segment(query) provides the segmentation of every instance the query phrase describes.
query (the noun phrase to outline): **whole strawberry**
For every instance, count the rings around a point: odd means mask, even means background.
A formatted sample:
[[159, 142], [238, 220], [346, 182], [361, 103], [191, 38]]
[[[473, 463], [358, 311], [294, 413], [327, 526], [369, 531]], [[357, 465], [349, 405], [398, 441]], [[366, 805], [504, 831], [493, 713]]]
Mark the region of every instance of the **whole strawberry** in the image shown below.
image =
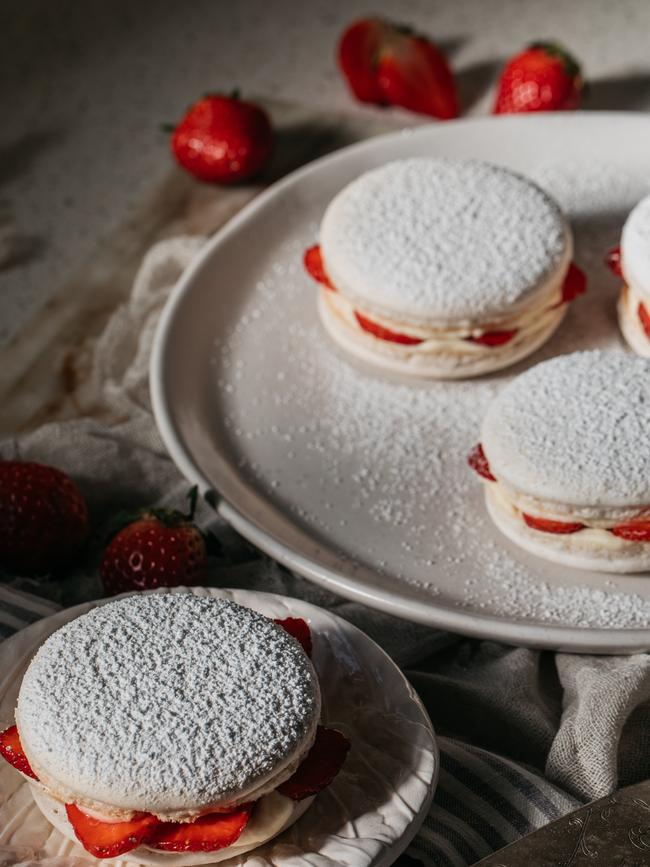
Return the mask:
[[103, 553], [100, 566], [100, 574], [106, 592], [111, 595], [123, 592], [198, 583], [204, 578], [207, 561], [206, 541], [202, 533], [192, 522], [196, 501], [196, 489], [190, 493], [191, 505], [190, 513], [186, 515], [178, 511], [154, 508], [143, 510], [131, 516], [123, 516], [119, 521], [120, 529], [111, 539]]
[[442, 119], [458, 117], [458, 100], [455, 80], [446, 59], [434, 43], [406, 27], [375, 18], [357, 20], [345, 30], [339, 43], [338, 52], [339, 65], [353, 94], [361, 101], [382, 105], [396, 105], [412, 111]]
[[89, 526], [86, 502], [74, 482], [61, 470], [35, 462], [11, 461], [0, 461], [0, 565], [6, 570], [25, 575], [52, 573], [70, 563], [79, 552], [87, 537]]
[[194, 104], [173, 131], [171, 139], [171, 148], [176, 161], [194, 176], [205, 181], [223, 183], [232, 183], [248, 179], [262, 170], [270, 158], [273, 142], [273, 133], [268, 115], [257, 105], [241, 100], [235, 96], [208, 95]]
[[575, 109], [579, 106], [583, 89], [583, 82], [579, 65], [569, 52], [557, 44], [548, 42], [538, 42], [532, 44], [525, 50], [508, 61], [502, 72], [498, 85], [493, 112], [497, 114], [544, 111], [555, 111]]

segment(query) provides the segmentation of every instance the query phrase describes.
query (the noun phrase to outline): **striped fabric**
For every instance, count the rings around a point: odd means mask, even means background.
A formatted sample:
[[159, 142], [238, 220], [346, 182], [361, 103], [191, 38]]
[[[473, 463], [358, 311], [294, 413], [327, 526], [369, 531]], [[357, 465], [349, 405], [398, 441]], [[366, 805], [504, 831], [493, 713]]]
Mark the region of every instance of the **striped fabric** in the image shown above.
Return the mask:
[[420, 831], [406, 852], [408, 856], [431, 867], [465, 867], [580, 806], [576, 800], [558, 789], [538, 775], [515, 763], [483, 750], [445, 738], [439, 738], [441, 769], [434, 803]]
[[[535, 773], [515, 763], [478, 748], [446, 738], [439, 738], [441, 765], [439, 781], [433, 805], [422, 827], [403, 856], [394, 863], [399, 867], [422, 863], [431, 867], [465, 867], [579, 806], [578, 802]], [[0, 639], [5, 638], [27, 625], [60, 609], [60, 605], [28, 592], [6, 585], [0, 585]]]

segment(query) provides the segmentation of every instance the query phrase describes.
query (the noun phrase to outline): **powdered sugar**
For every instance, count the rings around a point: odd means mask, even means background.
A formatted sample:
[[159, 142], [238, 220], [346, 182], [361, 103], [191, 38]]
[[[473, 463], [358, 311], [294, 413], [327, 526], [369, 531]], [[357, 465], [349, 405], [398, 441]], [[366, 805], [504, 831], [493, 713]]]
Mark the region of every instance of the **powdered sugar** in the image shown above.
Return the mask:
[[399, 316], [397, 321], [473, 320], [501, 315], [533, 294], [570, 256], [570, 238], [566, 222], [557, 204], [532, 182], [499, 167], [473, 160], [411, 159], [394, 162], [363, 175], [342, 191], [327, 209], [321, 229], [321, 244], [326, 265], [335, 284], [351, 299], [369, 304], [369, 309]]
[[16, 712], [30, 755], [54, 778], [81, 795], [120, 807], [151, 812], [203, 807], [232, 799], [274, 774], [302, 749], [318, 720], [320, 706], [318, 687], [312, 665], [295, 641], [265, 617], [228, 601], [189, 595], [150, 595], [130, 597], [103, 606], [61, 628], [41, 647], [24, 676]]
[[[255, 272], [239, 266], [227, 304], [219, 307], [211, 327], [219, 340], [198, 348], [194, 379], [204, 376], [206, 355], [210, 357], [209, 395], [198, 423], [217, 451], [228, 459], [262, 502], [270, 503], [313, 539], [319, 563], [331, 564], [369, 594], [376, 590], [421, 610], [452, 611], [494, 619], [482, 627], [506, 639], [513, 637], [513, 625], [560, 626], [586, 630], [581, 646], [589, 646], [589, 629], [647, 629], [650, 625], [650, 584], [645, 576], [623, 576], [612, 582], [606, 575], [561, 568], [512, 546], [496, 529], [486, 513], [481, 484], [466, 464], [467, 452], [479, 441], [481, 423], [491, 401], [512, 377], [510, 372], [461, 383], [415, 383], [375, 374], [338, 352], [321, 326], [316, 313], [316, 288], [302, 268], [302, 253], [315, 240], [324, 204], [320, 186], [316, 195], [302, 190], [297, 201], [284, 202], [282, 232], [274, 220], [270, 244], [261, 225], [255, 226]], [[626, 215], [647, 187], [647, 166], [575, 158], [546, 156], [543, 166], [528, 158], [531, 171], [569, 212], [576, 234], [576, 262], [588, 271], [588, 292], [571, 305], [564, 322], [549, 342], [526, 363], [515, 366], [512, 376], [547, 358], [579, 349], [622, 347], [614, 314], [619, 281], [602, 265], [603, 253], [617, 243]], [[214, 470], [215, 487], [219, 487], [226, 478]], [[250, 507], [251, 500], [232, 498], [232, 502]]]
[[650, 502], [650, 361], [619, 352], [592, 351], [572, 354], [553, 359], [528, 371], [502, 391], [489, 409], [482, 430], [483, 445], [493, 473], [519, 491], [544, 499], [573, 505], [594, 506], [643, 506]]

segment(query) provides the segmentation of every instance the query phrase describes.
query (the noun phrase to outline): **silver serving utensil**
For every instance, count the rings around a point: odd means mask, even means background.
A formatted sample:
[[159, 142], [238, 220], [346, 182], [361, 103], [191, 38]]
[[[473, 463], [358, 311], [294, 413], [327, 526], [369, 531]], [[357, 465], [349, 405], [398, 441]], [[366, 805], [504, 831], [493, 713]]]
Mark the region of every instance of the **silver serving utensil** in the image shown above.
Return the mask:
[[475, 867], [593, 867], [650, 867], [650, 779], [621, 789], [611, 795], [591, 803], [549, 824], [476, 863]]

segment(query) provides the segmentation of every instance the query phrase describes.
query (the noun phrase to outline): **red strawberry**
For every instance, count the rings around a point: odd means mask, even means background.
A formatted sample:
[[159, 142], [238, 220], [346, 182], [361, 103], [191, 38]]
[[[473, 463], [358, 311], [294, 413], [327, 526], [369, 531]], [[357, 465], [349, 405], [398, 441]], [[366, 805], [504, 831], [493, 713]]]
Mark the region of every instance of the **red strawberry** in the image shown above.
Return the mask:
[[276, 619], [274, 622], [280, 626], [301, 644], [306, 654], [311, 658], [312, 654], [312, 643], [311, 632], [309, 626], [305, 620], [301, 618], [294, 618], [291, 617], [283, 619]]
[[339, 772], [350, 748], [350, 741], [339, 731], [318, 726], [315, 742], [311, 749], [292, 777], [278, 787], [277, 791], [294, 800], [301, 800], [316, 794], [329, 785]]
[[508, 61], [501, 74], [497, 89], [497, 93], [493, 112], [497, 114], [542, 111], [552, 111], [576, 109], [580, 102], [583, 86], [580, 68], [575, 59], [561, 46], [548, 42], [539, 42], [532, 44], [525, 50]]
[[355, 317], [362, 329], [380, 339], [404, 345], [414, 345], [421, 344], [423, 340], [411, 336], [394, 332], [372, 321], [361, 314], [355, 311]]
[[31, 768], [23, 750], [18, 731], [16, 726], [14, 725], [0, 733], [0, 755], [10, 764], [20, 772], [36, 780], [39, 779]]
[[336, 291], [325, 271], [320, 245], [314, 245], [306, 250], [304, 256], [303, 260], [305, 268], [311, 277], [316, 281], [332, 291]]
[[174, 130], [171, 140], [172, 151], [178, 163], [199, 179], [210, 182], [229, 183], [246, 180], [261, 171], [267, 163], [272, 152], [273, 136], [271, 124], [267, 113], [255, 104], [243, 101], [234, 96], [208, 95], [192, 106]]
[[190, 493], [191, 505], [190, 513], [186, 515], [174, 510], [148, 509], [124, 519], [121, 529], [113, 537], [104, 551], [100, 566], [100, 574], [107, 594], [115, 594], [127, 591], [151, 589], [159, 586], [169, 587], [200, 582], [204, 577], [207, 561], [206, 541], [202, 533], [192, 522], [196, 501], [196, 488]]
[[616, 276], [623, 277], [621, 251], [620, 245], [608, 251], [605, 257], [605, 263]]
[[631, 541], [642, 542], [650, 542], [650, 521], [636, 521], [618, 525], [611, 529], [611, 532], [618, 537]]
[[577, 522], [565, 522], [550, 520], [532, 516], [526, 513], [522, 513], [525, 523], [530, 527], [536, 530], [548, 533], [559, 534], [571, 534], [583, 529], [585, 525]]
[[494, 347], [504, 345], [514, 338], [517, 333], [517, 329], [509, 330], [485, 332], [479, 336], [466, 338], [469, 341], [478, 344], [490, 347]]
[[64, 473], [56, 468], [33, 462], [0, 461], [0, 563], [5, 569], [25, 574], [41, 574], [53, 571], [67, 564], [79, 553], [88, 533], [88, 512], [84, 498], [72, 480]]
[[482, 477], [490, 481], [496, 481], [496, 478], [491, 473], [488, 461], [486, 457], [481, 442], [472, 449], [467, 458], [467, 461], [470, 467]]
[[572, 262], [568, 269], [562, 288], [562, 298], [560, 304], [569, 303], [582, 294], [586, 293], [587, 283], [586, 276], [582, 270]]
[[338, 63], [352, 92], [359, 101], [382, 105], [387, 102], [380, 88], [377, 73], [378, 50], [382, 37], [389, 26], [377, 19], [363, 19], [353, 23], [344, 32], [338, 45]]
[[650, 314], [646, 307], [643, 303], [639, 303], [637, 312], [642, 325], [646, 335], [650, 340]]
[[67, 817], [79, 841], [89, 853], [98, 858], [110, 858], [118, 856], [134, 849], [142, 843], [160, 822], [154, 815], [147, 813], [135, 814], [131, 820], [123, 822], [103, 822], [87, 815], [74, 804], [66, 804]]
[[349, 26], [342, 35], [338, 51], [339, 65], [354, 95], [361, 101], [382, 105], [396, 105], [415, 112], [443, 119], [458, 117], [458, 102], [455, 80], [446, 60], [440, 51], [431, 41], [407, 28], [380, 19], [370, 18], [360, 20]]
[[211, 813], [200, 817], [191, 823], [169, 822], [161, 822], [146, 842], [154, 848], [171, 852], [206, 852], [215, 851], [231, 845], [236, 842], [248, 823], [253, 805], [245, 803], [229, 813]]

